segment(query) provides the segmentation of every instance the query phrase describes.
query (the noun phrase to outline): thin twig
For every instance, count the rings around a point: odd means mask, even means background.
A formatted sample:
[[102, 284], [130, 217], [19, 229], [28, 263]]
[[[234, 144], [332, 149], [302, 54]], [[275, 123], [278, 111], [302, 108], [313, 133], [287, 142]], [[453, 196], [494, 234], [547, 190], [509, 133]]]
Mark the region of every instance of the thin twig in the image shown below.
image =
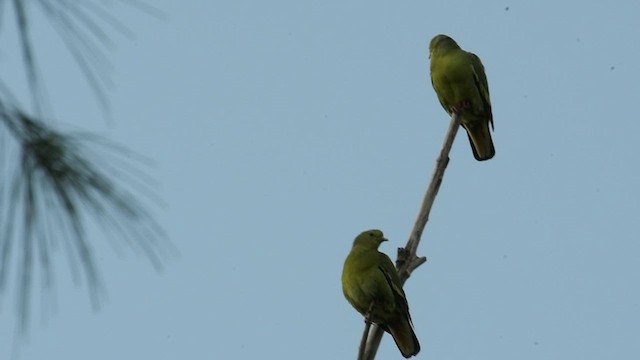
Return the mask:
[[365, 350], [368, 336], [371, 325], [371, 321], [365, 320], [365, 326], [361, 342], [359, 349], [358, 358], [356, 359], [361, 360], [365, 359], [364, 358]]
[[[460, 121], [461, 115], [456, 113], [452, 117], [450, 125], [438, 159], [432, 176], [431, 181], [426, 193], [419, 213], [414, 226], [410, 237], [405, 248], [408, 252], [411, 260], [416, 253], [418, 245], [421, 239], [422, 234], [428, 220], [431, 209], [442, 182], [445, 171], [449, 161], [449, 154], [453, 144], [455, 137], [460, 126]], [[404, 270], [400, 268], [398, 270]]]
[[375, 301], [372, 301], [366, 313], [365, 318], [365, 326], [359, 349], [358, 358], [356, 359], [360, 360], [364, 360], [364, 356], [368, 337], [370, 328], [372, 323], [370, 320], [372, 316], [373, 308], [374, 310]]
[[[396, 262], [396, 267], [402, 284], [404, 284], [414, 270], [422, 264], [426, 262], [426, 257], [419, 257], [416, 255], [421, 236], [428, 220], [431, 209], [443, 179], [444, 173], [449, 161], [449, 154], [453, 144], [455, 137], [460, 126], [461, 113], [454, 113], [448, 130], [428, 188], [423, 200], [422, 205], [409, 239], [405, 247], [398, 249], [398, 258]], [[371, 330], [367, 329], [363, 336], [362, 342], [368, 339], [364, 353], [364, 357], [358, 357], [358, 359], [373, 360], [376, 354], [384, 332], [379, 326], [373, 324]]]

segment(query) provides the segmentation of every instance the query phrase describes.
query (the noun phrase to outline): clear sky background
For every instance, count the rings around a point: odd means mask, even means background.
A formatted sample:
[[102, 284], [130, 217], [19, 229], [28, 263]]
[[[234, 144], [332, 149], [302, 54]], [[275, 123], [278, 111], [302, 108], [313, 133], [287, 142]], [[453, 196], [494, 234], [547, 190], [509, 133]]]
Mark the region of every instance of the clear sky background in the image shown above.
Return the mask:
[[[113, 126], [109, 126], [76, 64], [44, 19], [32, 30], [44, 78], [59, 127], [95, 131], [155, 160], [150, 172], [159, 182], [157, 190], [167, 205], [155, 212], [181, 254], [160, 273], [136, 255], [118, 255], [107, 245], [96, 246], [109, 297], [98, 313], [92, 311], [85, 289], [73, 285], [63, 250], [58, 252], [55, 311], [40, 312], [42, 299], [38, 296], [29, 339], [20, 352], [24, 359], [355, 359], [364, 319], [343, 298], [340, 281], [342, 265], [354, 237], [363, 230], [379, 227], [391, 241], [380, 248], [395, 259], [396, 248], [406, 244], [449, 122], [431, 86], [428, 71], [428, 43], [435, 34], [446, 33], [482, 59], [488, 76], [495, 121], [496, 158], [486, 162], [475, 162], [465, 134], [460, 132], [453, 148], [450, 163], [418, 252], [429, 260], [413, 274], [405, 286], [423, 359], [632, 359], [640, 356], [640, 162], [638, 105], [640, 101], [640, 3], [634, 0], [610, 2], [542, 1], [157, 1], [153, 4], [168, 15], [161, 20], [115, 2], [114, 11], [136, 33], [132, 39], [114, 35], [116, 46], [112, 54], [114, 88], [110, 92]], [[16, 53], [15, 24], [5, 9], [2, 20], [0, 67], [2, 79], [28, 105], [20, 58]], [[15, 290], [3, 297], [0, 315], [0, 358], [8, 357], [13, 342]], [[385, 335], [378, 358], [402, 359], [394, 343]]]

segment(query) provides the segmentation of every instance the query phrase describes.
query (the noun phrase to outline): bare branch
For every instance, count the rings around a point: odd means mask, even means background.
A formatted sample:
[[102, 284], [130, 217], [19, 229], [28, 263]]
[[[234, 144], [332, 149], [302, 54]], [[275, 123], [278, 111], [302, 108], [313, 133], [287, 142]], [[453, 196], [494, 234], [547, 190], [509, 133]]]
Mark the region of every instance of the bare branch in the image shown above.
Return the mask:
[[363, 332], [362, 339], [360, 344], [358, 356], [357, 360], [362, 360], [364, 359], [365, 351], [367, 343], [367, 340], [371, 325], [371, 321], [365, 320], [365, 327]]
[[[421, 208], [406, 246], [398, 249], [398, 257], [396, 263], [396, 267], [402, 284], [404, 284], [414, 270], [427, 261], [426, 257], [419, 257], [416, 255], [418, 246], [425, 227], [433, 204], [443, 179], [444, 173], [449, 162], [449, 154], [460, 125], [461, 113], [454, 113], [444, 141], [440, 155], [436, 162], [436, 166], [432, 175], [431, 181], [423, 200]], [[363, 343], [365, 340], [367, 345], [364, 351], [364, 356], [357, 359], [373, 360], [376, 354], [384, 332], [379, 326], [374, 323], [369, 332], [368, 328], [363, 335]]]

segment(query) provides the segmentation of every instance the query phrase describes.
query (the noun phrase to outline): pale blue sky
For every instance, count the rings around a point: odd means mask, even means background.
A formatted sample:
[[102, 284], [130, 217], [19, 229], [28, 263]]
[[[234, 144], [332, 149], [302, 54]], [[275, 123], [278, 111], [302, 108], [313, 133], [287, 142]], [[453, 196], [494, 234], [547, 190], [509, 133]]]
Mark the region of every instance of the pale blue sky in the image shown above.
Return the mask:
[[[65, 49], [45, 22], [33, 30], [48, 91], [60, 127], [97, 131], [155, 160], [151, 172], [167, 205], [156, 214], [181, 253], [160, 275], [136, 255], [118, 256], [106, 245], [97, 248], [110, 299], [94, 314], [84, 290], [73, 287], [62, 250], [58, 255], [57, 308], [42, 327], [39, 300], [28, 344], [22, 347], [21, 359], [245, 359], [262, 358], [355, 359], [363, 325], [362, 317], [343, 299], [339, 275], [353, 238], [362, 230], [380, 227], [391, 241], [380, 248], [395, 259], [395, 248], [406, 243], [449, 122], [432, 89], [428, 74], [427, 44], [434, 35], [445, 32], [482, 59], [488, 75], [494, 113], [496, 158], [481, 163], [474, 160], [466, 136], [460, 132], [452, 150], [451, 161], [418, 252], [430, 259], [407, 281], [406, 290], [423, 359], [631, 359], [640, 356], [640, 172], [638, 141], [640, 126], [635, 109], [640, 100], [639, 2], [511, 1], [324, 1], [156, 1], [168, 18], [159, 20], [122, 5], [113, 8], [135, 33], [133, 40], [114, 36], [117, 45], [112, 54], [114, 87], [110, 93], [113, 127], [106, 124], [94, 96]], [[15, 53], [15, 30], [5, 11], [1, 30], [0, 75], [21, 97], [25, 94], [22, 71]], [[14, 322], [13, 291], [1, 302], [0, 355], [9, 352]], [[385, 336], [378, 358], [402, 359], [392, 340]]]

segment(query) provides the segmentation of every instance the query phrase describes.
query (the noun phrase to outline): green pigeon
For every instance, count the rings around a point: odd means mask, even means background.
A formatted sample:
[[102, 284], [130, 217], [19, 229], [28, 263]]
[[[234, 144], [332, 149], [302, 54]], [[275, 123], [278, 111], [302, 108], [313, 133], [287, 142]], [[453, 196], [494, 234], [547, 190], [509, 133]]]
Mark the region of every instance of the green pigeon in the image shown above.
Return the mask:
[[370, 230], [361, 233], [355, 239], [350, 253], [345, 261], [342, 276], [342, 283], [343, 293], [351, 305], [369, 321], [375, 323], [391, 335], [394, 339], [402, 355], [406, 358], [416, 355], [421, 349], [413, 328], [407, 300], [395, 267], [389, 257], [377, 250], [382, 241], [387, 241], [381, 230]]
[[431, 80], [435, 91], [442, 106], [449, 115], [455, 113], [462, 112], [461, 124], [465, 128], [476, 160], [481, 161], [490, 159], [496, 154], [489, 129], [489, 123], [493, 127], [493, 121], [488, 84], [484, 68], [479, 58], [474, 54], [461, 49], [453, 39], [445, 35], [436, 35], [429, 44]]

